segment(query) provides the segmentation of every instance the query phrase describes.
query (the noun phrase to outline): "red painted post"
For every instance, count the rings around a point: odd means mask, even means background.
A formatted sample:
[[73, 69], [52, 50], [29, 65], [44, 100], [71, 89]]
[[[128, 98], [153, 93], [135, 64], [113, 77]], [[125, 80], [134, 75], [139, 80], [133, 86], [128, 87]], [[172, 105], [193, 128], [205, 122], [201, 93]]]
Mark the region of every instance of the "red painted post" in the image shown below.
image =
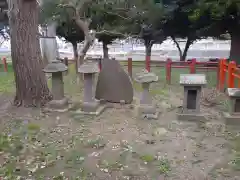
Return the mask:
[[222, 59], [221, 61], [220, 59], [220, 66], [219, 70], [220, 68], [219, 77], [219, 90], [222, 91], [223, 91], [225, 84], [225, 79], [226, 71], [226, 67], [228, 64], [227, 65], [227, 60], [226, 59]]
[[171, 67], [172, 61], [169, 57], [166, 62], [165, 70], [166, 72], [166, 80], [167, 84], [171, 84]]
[[132, 78], [132, 58], [128, 58], [128, 73], [131, 78]]
[[192, 59], [192, 60], [189, 67], [190, 68], [190, 72], [191, 74], [195, 74], [196, 72], [196, 59]]
[[234, 80], [235, 78], [233, 74], [235, 71], [236, 67], [236, 63], [234, 61], [230, 61], [228, 65], [228, 82], [227, 80], [228, 84], [228, 88], [234, 88]]
[[145, 63], [145, 67], [148, 72], [150, 72], [150, 59], [151, 57], [150, 56], [146, 56]]
[[8, 72], [8, 69], [6, 57], [3, 57], [2, 61], [4, 66], [4, 72]]
[[220, 58], [218, 61], [217, 73], [216, 71], [217, 75], [217, 89], [220, 90], [220, 74], [221, 62], [222, 62]]

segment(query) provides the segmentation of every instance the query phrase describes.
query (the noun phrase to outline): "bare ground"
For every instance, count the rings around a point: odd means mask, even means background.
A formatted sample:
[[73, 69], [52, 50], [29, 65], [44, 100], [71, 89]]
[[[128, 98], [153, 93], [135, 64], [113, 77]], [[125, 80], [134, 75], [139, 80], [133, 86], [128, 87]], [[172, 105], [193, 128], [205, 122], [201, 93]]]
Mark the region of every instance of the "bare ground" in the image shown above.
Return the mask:
[[[226, 128], [223, 121], [221, 112], [227, 109], [221, 104], [217, 104], [213, 107], [207, 106], [202, 106], [202, 111], [206, 112], [209, 121], [205, 124], [201, 123], [183, 122], [176, 120], [176, 108], [181, 105], [182, 93], [180, 89], [168, 89], [154, 96], [154, 101], [157, 105], [158, 109], [161, 113], [158, 120], [149, 121], [137, 119], [136, 112], [136, 107], [127, 105], [125, 106], [116, 105], [112, 108], [107, 109], [98, 117], [92, 117], [84, 116], [79, 120], [74, 120], [69, 113], [44, 113], [38, 109], [26, 109], [6, 106], [6, 103], [2, 103], [0, 114], [1, 131], [0, 140], [0, 176], [9, 179], [52, 179], [59, 180], [63, 179], [100, 180], [160, 180], [164, 179], [169, 180], [232, 180], [240, 178], [240, 173], [234, 168], [233, 160], [235, 156], [232, 152], [236, 141], [232, 141], [238, 137], [238, 132], [231, 129]], [[137, 106], [139, 99], [139, 93], [136, 91], [134, 105]], [[1, 102], [5, 102], [0, 97]]]

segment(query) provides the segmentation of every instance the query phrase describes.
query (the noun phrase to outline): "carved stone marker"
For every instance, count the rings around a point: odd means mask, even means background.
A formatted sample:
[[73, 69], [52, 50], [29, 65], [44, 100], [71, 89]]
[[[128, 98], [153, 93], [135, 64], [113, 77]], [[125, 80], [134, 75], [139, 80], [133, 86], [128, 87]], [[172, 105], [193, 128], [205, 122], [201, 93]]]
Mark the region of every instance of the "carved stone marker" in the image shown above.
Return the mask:
[[76, 115], [76, 116], [81, 114], [94, 115], [98, 115], [102, 112], [104, 108], [103, 106], [99, 106], [99, 102], [95, 100], [94, 93], [94, 79], [95, 79], [94, 75], [99, 72], [98, 64], [92, 61], [87, 61], [79, 67], [78, 71], [79, 73], [83, 73], [84, 79], [84, 92], [83, 101], [80, 110], [78, 110], [73, 114]]
[[240, 88], [228, 88], [227, 91], [227, 95], [229, 96], [230, 106], [229, 113], [224, 113], [225, 118], [227, 126], [228, 125], [240, 125]]
[[203, 87], [206, 85], [206, 76], [203, 74], [183, 74], [181, 75], [180, 76], [180, 85], [184, 86], [184, 96], [183, 105], [179, 112], [177, 114], [179, 120], [186, 120], [190, 121], [201, 120], [201, 121], [206, 120], [203, 114], [201, 114], [200, 109], [200, 100], [202, 88]]
[[138, 115], [142, 118], [153, 119], [157, 119], [159, 114], [156, 110], [156, 108], [152, 103], [152, 98], [149, 92], [149, 88], [151, 83], [159, 81], [158, 80], [158, 76], [157, 76], [153, 73], [148, 72], [144, 71], [144, 72], [137, 74], [137, 76], [135, 79], [135, 81], [142, 84], [142, 86], [143, 90], [141, 94], [140, 105], [138, 108]]
[[63, 76], [63, 72], [67, 71], [67, 66], [59, 61], [57, 60], [55, 60], [51, 62], [42, 70], [46, 73], [51, 73], [52, 75], [52, 88], [53, 100], [48, 103], [47, 108], [54, 111], [64, 111], [68, 110], [68, 100], [65, 96], [64, 98], [64, 89]]
[[96, 89], [96, 99], [100, 100], [104, 100], [108, 102], [117, 103], [119, 103], [123, 101], [130, 104], [133, 100], [133, 89], [131, 79], [121, 66], [116, 60], [104, 59], [102, 62], [102, 69], [100, 73], [99, 74]]

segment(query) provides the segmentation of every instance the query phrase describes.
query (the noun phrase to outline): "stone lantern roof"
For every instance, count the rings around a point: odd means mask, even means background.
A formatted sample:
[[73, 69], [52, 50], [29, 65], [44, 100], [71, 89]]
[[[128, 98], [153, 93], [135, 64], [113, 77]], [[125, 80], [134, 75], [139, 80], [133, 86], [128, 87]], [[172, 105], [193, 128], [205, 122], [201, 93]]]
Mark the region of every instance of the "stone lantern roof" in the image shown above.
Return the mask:
[[137, 77], [135, 79], [136, 82], [141, 83], [148, 83], [157, 82], [158, 80], [158, 76], [156, 76], [156, 74], [146, 71], [144, 71], [142, 72], [137, 74]]
[[68, 68], [67, 67], [65, 64], [58, 60], [54, 60], [50, 62], [43, 70], [43, 72], [48, 73], [64, 72], [67, 71]]
[[79, 67], [78, 70], [79, 73], [88, 74], [92, 74], [97, 73], [99, 72], [99, 68], [97, 63], [92, 61], [87, 61]]

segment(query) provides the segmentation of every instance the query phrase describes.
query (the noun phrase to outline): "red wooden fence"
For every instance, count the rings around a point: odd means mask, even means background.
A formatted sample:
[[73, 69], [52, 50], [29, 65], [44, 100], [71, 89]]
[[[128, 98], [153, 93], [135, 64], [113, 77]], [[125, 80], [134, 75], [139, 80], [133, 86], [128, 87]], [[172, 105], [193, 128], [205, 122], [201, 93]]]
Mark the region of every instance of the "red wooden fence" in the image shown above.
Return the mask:
[[[180, 61], [182, 62], [176, 61], [178, 62], [170, 60], [172, 59], [168, 59], [165, 61], [149, 61], [149, 60], [145, 62], [145, 69], [150, 72], [151, 68], [151, 66], [160, 67], [165, 67], [165, 69], [166, 75], [165, 73], [166, 82], [169, 84], [171, 84], [171, 79], [172, 69], [189, 69], [189, 73], [193, 73], [192, 74], [196, 73], [196, 70], [199, 69], [211, 70], [215, 70], [217, 74], [217, 78], [220, 78], [219, 77], [219, 62], [197, 62], [197, 60], [195, 59], [190, 60], [192, 61]], [[131, 77], [132, 75], [132, 59], [130, 58], [128, 58], [128, 72]], [[217, 80], [218, 83], [218, 79]]]

